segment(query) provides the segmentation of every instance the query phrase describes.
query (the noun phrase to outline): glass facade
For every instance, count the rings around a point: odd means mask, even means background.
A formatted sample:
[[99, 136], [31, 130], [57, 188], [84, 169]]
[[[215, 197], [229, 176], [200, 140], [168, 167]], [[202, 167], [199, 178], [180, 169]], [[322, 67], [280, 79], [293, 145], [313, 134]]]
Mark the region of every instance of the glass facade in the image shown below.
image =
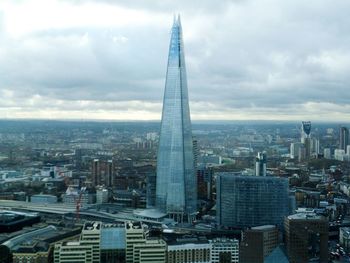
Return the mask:
[[194, 168], [194, 160], [192, 136], [186, 72], [182, 34], [182, 30], [180, 18], [174, 20], [172, 30], [169, 51], [163, 106], [160, 137], [157, 159], [156, 203], [156, 206], [161, 210], [170, 214], [185, 214], [189, 215], [196, 212], [197, 198], [196, 180]]
[[289, 203], [288, 182], [287, 178], [271, 177], [243, 176], [230, 173], [219, 173], [217, 177], [217, 217], [219, 225], [226, 227], [249, 227], [265, 225], [277, 225], [282, 227], [284, 218], [289, 214]]

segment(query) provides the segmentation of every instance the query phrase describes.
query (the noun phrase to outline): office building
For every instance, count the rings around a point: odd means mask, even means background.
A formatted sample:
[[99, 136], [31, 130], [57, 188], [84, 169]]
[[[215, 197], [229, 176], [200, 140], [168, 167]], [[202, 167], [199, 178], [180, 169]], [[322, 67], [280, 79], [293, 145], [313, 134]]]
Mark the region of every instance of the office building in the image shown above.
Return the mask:
[[140, 222], [128, 222], [125, 224], [126, 244], [126, 263], [133, 263], [133, 255], [134, 245], [139, 244], [144, 244], [148, 235], [148, 231], [147, 226], [143, 224]]
[[174, 22], [172, 29], [169, 52], [163, 107], [157, 163], [156, 202], [156, 207], [162, 211], [167, 213], [179, 222], [185, 220], [192, 221], [197, 211], [197, 186], [194, 165], [194, 158], [192, 132], [190, 116], [189, 103], [183, 41], [180, 16]]
[[267, 160], [266, 153], [264, 152], [258, 152], [258, 154], [256, 158], [255, 167], [255, 171], [256, 171], [255, 175], [258, 176], [266, 176], [267, 164], [266, 166]]
[[325, 148], [324, 151], [324, 158], [327, 159], [331, 159], [332, 157], [331, 153], [331, 149], [329, 148]]
[[108, 190], [102, 187], [99, 187], [96, 191], [96, 203], [99, 204], [108, 203], [109, 195], [109, 194]]
[[291, 263], [304, 263], [308, 262], [312, 259], [316, 262], [324, 263], [328, 262], [328, 221], [325, 217], [311, 213], [296, 213], [298, 214], [291, 215], [285, 218], [284, 227], [285, 225], [285, 241], [288, 258]]
[[300, 142], [293, 142], [295, 143], [291, 143], [290, 148], [290, 157], [293, 159], [298, 159], [299, 155], [300, 148], [304, 145]]
[[102, 223], [100, 222], [86, 222], [83, 227], [80, 238], [80, 242], [79, 240], [81, 246], [91, 246], [92, 248], [92, 263], [99, 263], [100, 261], [100, 249], [101, 231], [101, 227]]
[[142, 243], [137, 243], [133, 245], [133, 263], [165, 263], [166, 261], [166, 253], [167, 247], [165, 241], [161, 239], [149, 239]]
[[341, 149], [345, 151], [347, 150], [347, 146], [349, 145], [349, 129], [346, 127], [342, 127], [344, 126], [340, 127], [339, 138], [339, 149]]
[[207, 239], [203, 239], [195, 237], [186, 237], [184, 238], [178, 238], [175, 240], [171, 240], [167, 241], [168, 248], [167, 249], [167, 263], [187, 263], [192, 262], [211, 263], [211, 245]]
[[350, 228], [348, 227], [340, 227], [339, 230], [339, 242], [340, 244], [346, 251], [350, 251]]
[[103, 185], [107, 187], [113, 187], [114, 185], [115, 168], [115, 164], [113, 160], [107, 160], [93, 159], [92, 162], [91, 170], [92, 174], [92, 184], [94, 187]]
[[239, 261], [239, 241], [236, 239], [220, 238], [216, 238], [208, 241], [211, 245], [211, 262], [214, 263], [238, 263]]
[[102, 224], [101, 235], [100, 248], [101, 258], [101, 262], [116, 263], [125, 262], [126, 237], [125, 230], [125, 224]]
[[251, 227], [263, 225], [277, 225], [282, 226], [284, 217], [289, 214], [289, 190], [288, 181], [286, 178], [255, 176], [244, 176], [231, 173], [218, 173], [216, 186], [217, 192], [216, 212], [218, 224], [222, 227]]
[[202, 165], [197, 168], [197, 180], [198, 198], [200, 199], [213, 200], [213, 178], [214, 174], [213, 167], [205, 165]]
[[240, 263], [263, 263], [265, 258], [279, 245], [279, 232], [277, 227], [272, 225], [265, 225], [263, 226], [255, 227], [242, 231], [242, 238], [240, 248]]
[[93, 263], [93, 246], [91, 245], [83, 245], [78, 241], [67, 241], [69, 242], [57, 243], [55, 244], [54, 251], [54, 263], [66, 263], [70, 262], [79, 263]]

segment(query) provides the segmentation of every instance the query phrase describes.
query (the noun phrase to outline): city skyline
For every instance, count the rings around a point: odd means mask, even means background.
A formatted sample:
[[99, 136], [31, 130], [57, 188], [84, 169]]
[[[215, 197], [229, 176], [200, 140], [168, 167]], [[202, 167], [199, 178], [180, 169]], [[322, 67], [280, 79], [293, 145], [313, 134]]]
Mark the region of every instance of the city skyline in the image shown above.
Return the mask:
[[184, 1], [154, 1], [151, 5], [145, 1], [135, 3], [106, 1], [43, 1], [23, 0], [19, 1], [3, 1], [0, 5], [0, 104], [0, 118], [111, 120], [160, 120], [164, 79], [169, 28], [173, 14], [179, 12], [186, 24], [187, 55], [192, 115], [193, 120], [276, 120], [347, 121], [350, 116], [349, 95], [346, 91], [349, 84], [347, 69], [350, 62], [349, 41], [346, 35], [350, 20], [346, 14], [350, 3], [319, 2], [315, 1], [282, 1], [270, 0], [263, 3], [258, 1], [222, 1], [218, 4], [207, 1], [188, 3]]

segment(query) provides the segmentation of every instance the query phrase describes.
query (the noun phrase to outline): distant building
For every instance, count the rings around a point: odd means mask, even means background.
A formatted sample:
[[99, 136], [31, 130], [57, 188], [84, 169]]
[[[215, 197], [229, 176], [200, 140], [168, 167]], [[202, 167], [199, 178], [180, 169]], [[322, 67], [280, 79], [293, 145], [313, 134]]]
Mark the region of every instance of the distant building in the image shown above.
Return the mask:
[[289, 193], [288, 180], [284, 178], [273, 177], [249, 176], [236, 175], [231, 173], [218, 173], [217, 178], [217, 195], [216, 208], [218, 224], [223, 227], [250, 227], [269, 224], [282, 226], [284, 217], [289, 214]]
[[96, 190], [96, 203], [99, 204], [108, 203], [109, 193], [110, 192], [106, 189], [104, 188], [100, 188]]
[[284, 222], [285, 230], [285, 242], [288, 256], [290, 263], [307, 263], [310, 259], [319, 260], [316, 262], [324, 263], [328, 262], [328, 221], [325, 217], [317, 215], [313, 213], [298, 213], [293, 215], [286, 217]]
[[267, 161], [266, 153], [264, 152], [258, 152], [258, 154], [255, 161], [255, 175], [258, 176], [266, 176], [267, 164], [266, 165]]
[[128, 222], [125, 224], [126, 240], [126, 263], [133, 263], [133, 255], [134, 245], [139, 244], [144, 244], [148, 235], [148, 231], [147, 226], [141, 223], [142, 222], [137, 222], [131, 223], [133, 222]]
[[339, 149], [341, 149], [345, 151], [347, 150], [347, 145], [349, 145], [350, 144], [349, 141], [349, 129], [346, 127], [342, 126], [341, 128], [340, 126], [339, 139]]
[[350, 228], [348, 227], [340, 227], [339, 230], [339, 242], [341, 246], [343, 246], [346, 251], [350, 251]]
[[253, 227], [249, 229], [242, 231], [242, 238], [240, 246], [240, 263], [264, 263], [264, 259], [279, 245], [279, 232], [277, 227], [272, 225], [264, 225], [266, 226]]
[[201, 199], [213, 200], [213, 182], [214, 174], [213, 167], [204, 165], [202, 165], [197, 168], [197, 180], [198, 198]]
[[346, 159], [346, 155], [345, 150], [341, 149], [335, 149], [334, 154], [334, 159], [340, 161], [345, 161]]
[[151, 172], [149, 173], [147, 173], [146, 178], [146, 204], [147, 208], [151, 208], [155, 207], [156, 195], [156, 174]]
[[57, 197], [53, 195], [39, 194], [37, 195], [35, 195], [31, 196], [31, 202], [34, 203], [48, 204], [57, 203]]
[[329, 148], [325, 148], [324, 151], [324, 158], [327, 159], [331, 159], [332, 157], [331, 153], [331, 149]]
[[97, 159], [93, 159], [92, 162], [91, 170], [92, 174], [92, 183], [94, 187], [103, 185], [107, 187], [113, 187], [114, 185], [115, 169], [115, 165], [113, 160], [108, 160], [108, 161]]

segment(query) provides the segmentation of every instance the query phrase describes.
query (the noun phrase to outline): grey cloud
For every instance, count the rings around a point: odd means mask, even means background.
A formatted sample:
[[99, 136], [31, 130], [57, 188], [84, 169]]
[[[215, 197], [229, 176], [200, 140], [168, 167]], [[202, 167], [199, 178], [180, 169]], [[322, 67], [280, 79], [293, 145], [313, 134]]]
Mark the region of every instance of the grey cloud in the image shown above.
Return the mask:
[[[129, 101], [140, 101], [154, 105], [159, 105], [163, 95], [172, 10], [182, 5], [184, 36], [190, 99], [195, 104], [191, 114], [198, 115], [201, 108], [196, 106], [202, 103], [211, 105], [213, 112], [226, 111], [241, 109], [259, 115], [259, 109], [291, 115], [297, 108], [312, 102], [323, 106], [327, 103], [348, 106], [350, 99], [350, 94], [347, 90], [350, 83], [348, 71], [350, 64], [350, 37], [347, 32], [350, 25], [350, 19], [346, 11], [350, 9], [350, 3], [342, 1], [328, 2], [321, 4], [317, 1], [280, 1], [276, 0], [262, 1], [221, 1], [217, 6], [215, 1], [202, 1], [198, 9], [198, 2], [170, 1], [116, 1], [104, 0], [105, 3], [121, 5], [125, 7], [145, 10], [150, 13], [169, 15], [169, 26], [129, 26], [114, 28], [89, 27], [64, 29], [52, 29], [23, 36], [19, 39], [13, 39], [0, 33], [0, 90], [11, 90], [18, 106], [31, 107], [25, 99], [36, 94], [49, 99], [56, 109], [69, 110], [64, 102], [83, 110], [78, 100], [92, 101], [91, 109], [120, 110], [113, 102], [117, 102], [126, 107]], [[130, 104], [130, 109], [136, 110], [137, 106], [143, 107], [147, 104]], [[39, 103], [31, 106], [46, 108], [50, 106]], [[153, 112], [158, 111], [158, 106], [147, 108]], [[88, 1], [76, 1], [77, 5]], [[63, 101], [55, 104], [55, 100]]]

